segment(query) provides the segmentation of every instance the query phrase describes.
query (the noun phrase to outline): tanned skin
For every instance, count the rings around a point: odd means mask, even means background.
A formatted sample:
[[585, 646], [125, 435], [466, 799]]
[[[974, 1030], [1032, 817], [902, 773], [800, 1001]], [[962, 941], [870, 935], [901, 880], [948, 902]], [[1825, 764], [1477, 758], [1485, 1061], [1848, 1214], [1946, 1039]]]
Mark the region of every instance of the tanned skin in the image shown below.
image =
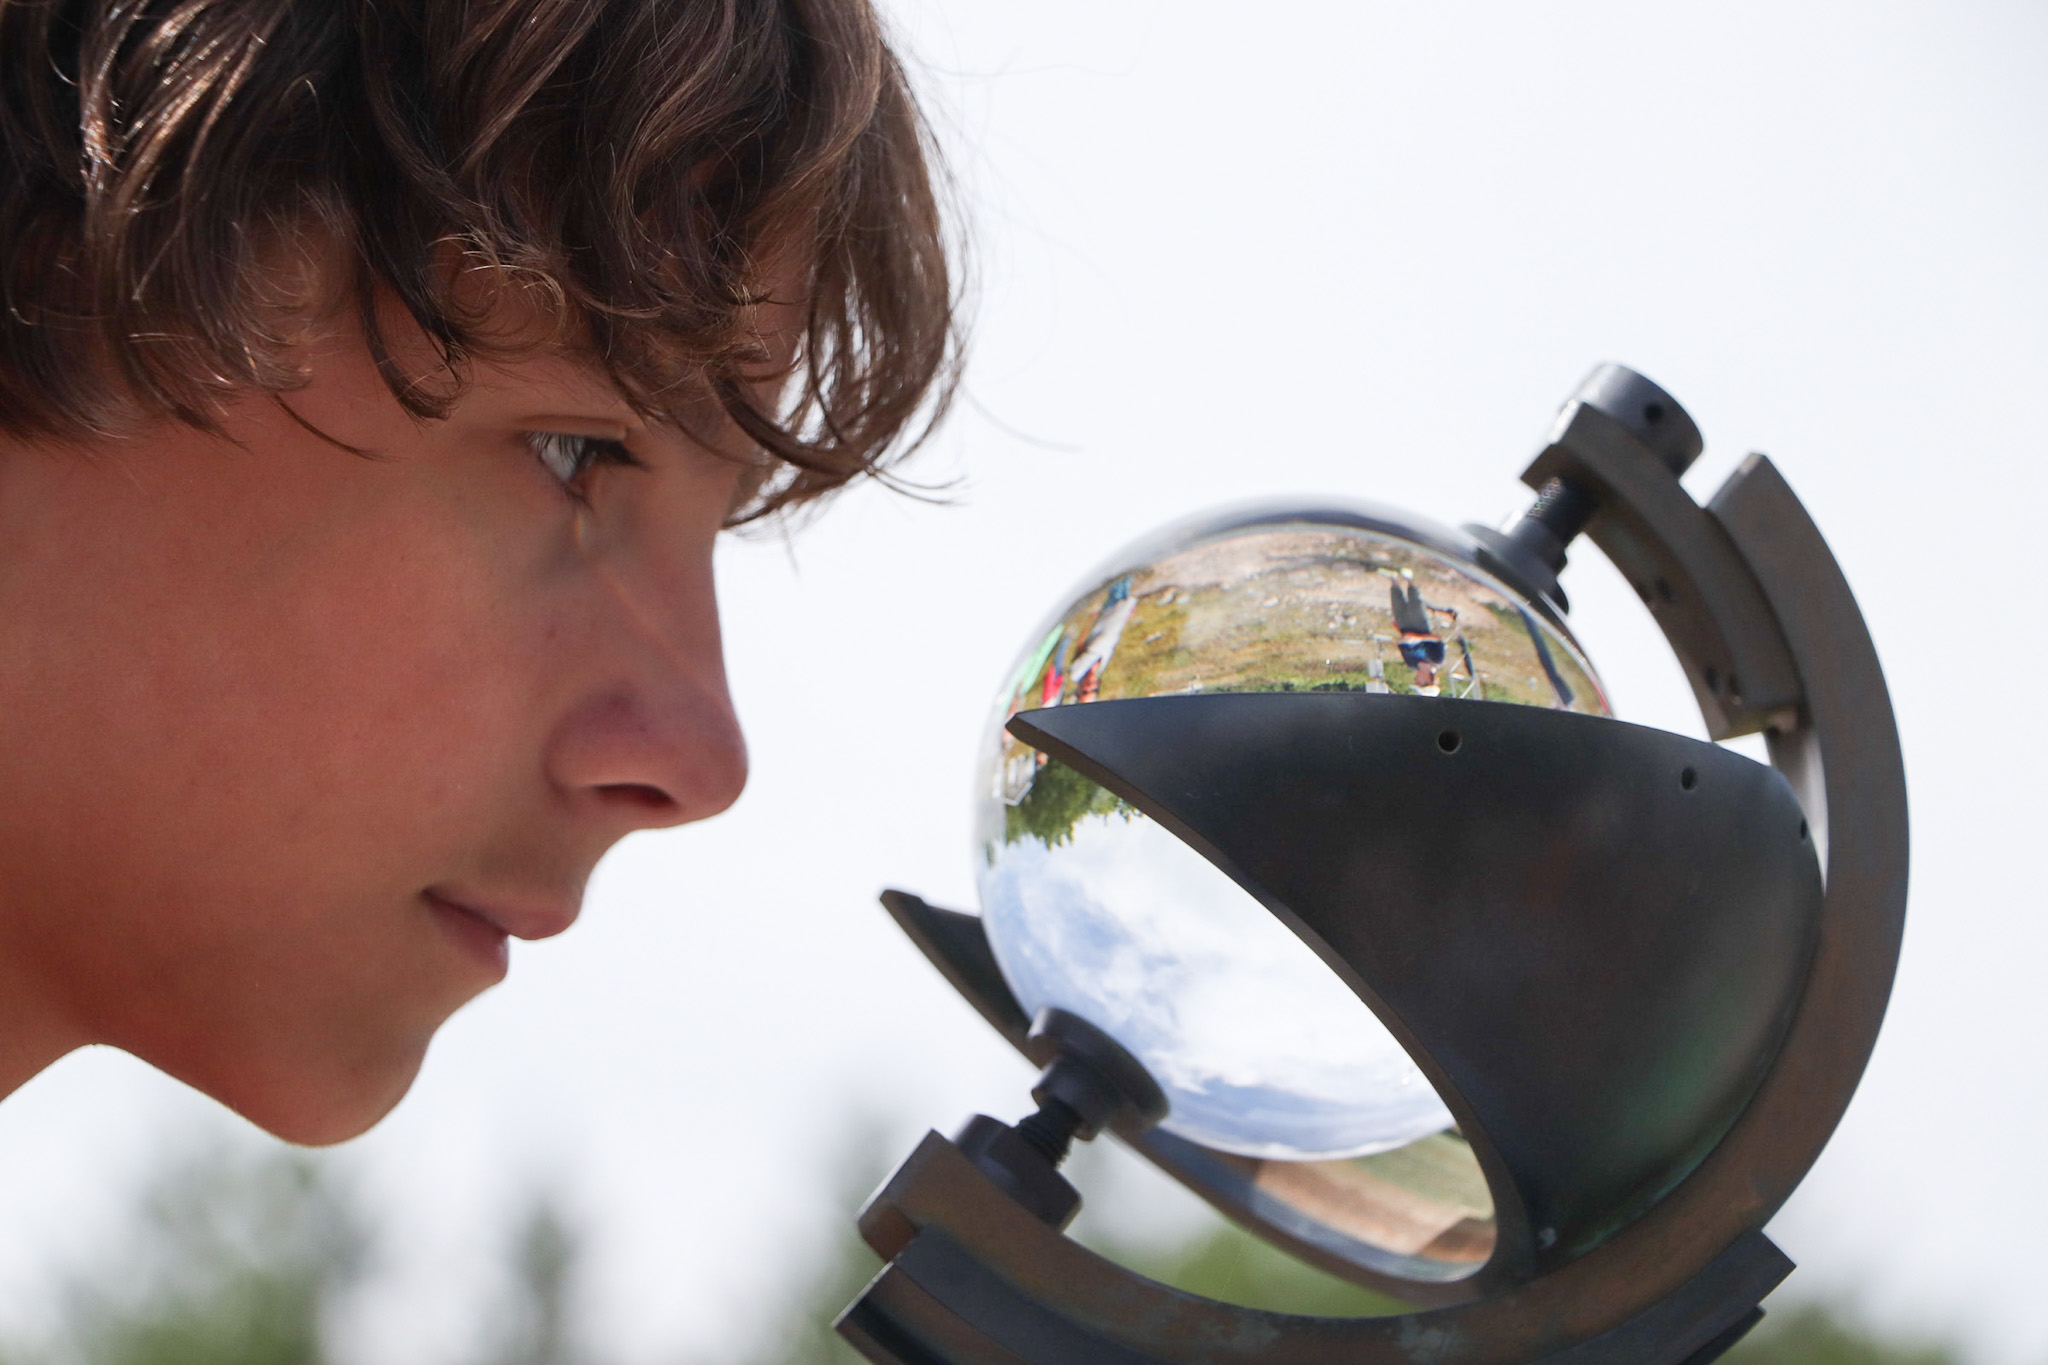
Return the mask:
[[[470, 369], [447, 419], [423, 422], [401, 410], [352, 325], [330, 321], [301, 343], [302, 389], [233, 399], [216, 435], [166, 418], [120, 440], [0, 446], [0, 1096], [70, 1050], [95, 1042], [125, 1048], [289, 1140], [322, 1144], [361, 1133], [403, 1097], [439, 1024], [507, 971], [507, 938], [545, 939], [573, 923], [594, 862], [626, 833], [698, 820], [726, 808], [742, 789], [747, 761], [725, 682], [712, 570], [712, 544], [747, 482], [747, 464], [723, 454], [716, 404], [696, 435], [641, 419], [572, 347], [547, 343]], [[431, 368], [423, 342], [402, 359]]]

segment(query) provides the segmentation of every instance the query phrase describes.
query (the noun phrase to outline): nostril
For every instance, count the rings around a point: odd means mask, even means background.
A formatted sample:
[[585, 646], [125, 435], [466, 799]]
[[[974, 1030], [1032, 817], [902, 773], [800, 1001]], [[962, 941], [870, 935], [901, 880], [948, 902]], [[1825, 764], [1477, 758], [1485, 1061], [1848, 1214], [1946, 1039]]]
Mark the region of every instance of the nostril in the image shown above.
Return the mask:
[[598, 789], [607, 799], [653, 813], [668, 813], [677, 810], [677, 803], [666, 793], [654, 786], [635, 783], [604, 784]]
[[544, 760], [551, 785], [606, 825], [628, 829], [663, 828], [703, 819], [729, 808], [738, 797], [746, 776], [746, 751], [740, 732], [721, 696], [680, 687], [661, 692], [626, 690], [598, 697], [568, 713], [552, 736]]

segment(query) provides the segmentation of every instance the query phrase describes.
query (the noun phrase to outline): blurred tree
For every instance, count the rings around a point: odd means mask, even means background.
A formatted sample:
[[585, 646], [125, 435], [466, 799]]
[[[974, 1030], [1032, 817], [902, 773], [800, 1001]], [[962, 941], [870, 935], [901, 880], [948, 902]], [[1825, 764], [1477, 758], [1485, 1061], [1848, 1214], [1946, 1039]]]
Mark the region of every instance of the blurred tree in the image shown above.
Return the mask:
[[571, 1310], [571, 1297], [582, 1243], [551, 1198], [534, 1199], [512, 1243], [513, 1290], [508, 1312], [501, 1318], [503, 1338], [488, 1358], [492, 1365], [584, 1365], [590, 1357], [578, 1347]]
[[[0, 1365], [332, 1365], [330, 1321], [338, 1301], [357, 1281], [369, 1243], [353, 1199], [320, 1158], [283, 1150], [256, 1158], [217, 1147], [177, 1164], [149, 1186], [122, 1251], [69, 1280], [56, 1333], [40, 1350], [0, 1345]], [[535, 1197], [508, 1247], [509, 1300], [478, 1333], [486, 1365], [588, 1365], [590, 1357], [577, 1340], [570, 1306], [581, 1244], [551, 1198]]]
[[286, 1152], [251, 1162], [217, 1149], [173, 1167], [146, 1191], [136, 1234], [123, 1253], [96, 1267], [89, 1278], [74, 1278], [66, 1293], [60, 1333], [44, 1353], [14, 1357], [57, 1365], [326, 1365], [325, 1320], [337, 1297], [355, 1280], [365, 1242], [348, 1203], [310, 1157]]
[[[738, 1357], [738, 1365], [863, 1365], [863, 1359], [834, 1332], [832, 1324], [880, 1268], [878, 1257], [859, 1238], [854, 1215], [888, 1171], [886, 1130], [873, 1121], [857, 1123], [841, 1150], [834, 1197], [822, 1205], [800, 1245], [813, 1249], [780, 1268], [785, 1277], [763, 1318], [764, 1327], [750, 1348]], [[731, 1365], [731, 1356], [721, 1356], [715, 1365]]]

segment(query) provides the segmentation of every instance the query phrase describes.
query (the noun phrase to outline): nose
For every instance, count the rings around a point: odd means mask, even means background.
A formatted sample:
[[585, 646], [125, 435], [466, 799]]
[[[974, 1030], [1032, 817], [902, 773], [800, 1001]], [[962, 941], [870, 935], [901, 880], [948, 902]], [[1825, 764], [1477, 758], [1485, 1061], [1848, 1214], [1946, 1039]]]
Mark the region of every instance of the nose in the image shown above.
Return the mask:
[[729, 808], [744, 788], [748, 765], [745, 743], [723, 687], [715, 692], [677, 689], [657, 699], [636, 688], [623, 688], [589, 699], [559, 728], [549, 756], [550, 778], [578, 805], [588, 807], [620, 836], [635, 829], [668, 827], [706, 818]]
[[669, 581], [670, 592], [658, 603], [621, 582], [611, 582], [603, 629], [578, 643], [589, 649], [587, 685], [558, 722], [545, 752], [548, 775], [557, 790], [599, 821], [614, 839], [636, 829], [668, 827], [706, 818], [731, 806], [745, 785], [748, 766], [746, 748], [727, 687], [716, 606], [706, 564], [702, 579], [686, 584]]

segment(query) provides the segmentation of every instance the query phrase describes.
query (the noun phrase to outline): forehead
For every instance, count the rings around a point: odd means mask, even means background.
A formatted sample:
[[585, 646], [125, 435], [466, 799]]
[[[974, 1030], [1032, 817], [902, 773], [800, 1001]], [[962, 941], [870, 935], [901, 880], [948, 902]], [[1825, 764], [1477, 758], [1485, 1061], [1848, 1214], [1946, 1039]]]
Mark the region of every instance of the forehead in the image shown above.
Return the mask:
[[[570, 399], [582, 403], [631, 410], [592, 349], [587, 323], [562, 305], [560, 290], [528, 273], [456, 255], [446, 262], [452, 303], [469, 324], [477, 347], [463, 368], [465, 402], [518, 401], [524, 395]], [[404, 320], [416, 336], [419, 330], [409, 317]]]
[[[442, 261], [449, 302], [463, 321], [470, 343], [452, 362], [392, 289], [376, 284], [370, 302], [378, 335], [373, 339], [346, 288], [327, 288], [317, 304], [302, 310], [303, 325], [298, 329], [306, 398], [323, 391], [337, 397], [353, 394], [359, 413], [364, 405], [402, 407], [396, 390], [409, 391], [452, 420], [533, 410], [602, 415], [623, 424], [640, 425], [642, 418], [590, 346], [587, 325], [561, 307], [558, 293], [530, 274], [467, 260], [450, 248]], [[337, 256], [329, 256], [321, 273], [338, 284], [347, 271]]]
[[451, 420], [530, 416], [542, 414], [587, 418], [624, 428], [640, 428], [646, 421], [588, 352], [558, 347], [474, 358], [462, 368], [462, 388], [449, 413]]

